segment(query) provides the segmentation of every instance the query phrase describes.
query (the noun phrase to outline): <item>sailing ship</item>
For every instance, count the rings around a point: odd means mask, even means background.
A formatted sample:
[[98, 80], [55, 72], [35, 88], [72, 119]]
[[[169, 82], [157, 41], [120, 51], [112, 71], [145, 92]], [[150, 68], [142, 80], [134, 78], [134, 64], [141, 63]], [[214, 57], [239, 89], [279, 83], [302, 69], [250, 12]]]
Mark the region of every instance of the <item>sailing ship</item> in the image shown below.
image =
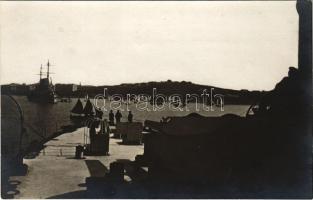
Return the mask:
[[83, 112], [84, 109], [82, 103], [80, 99], [78, 99], [75, 105], [72, 109], [71, 111], [70, 118], [80, 118], [84, 117]]
[[85, 106], [83, 108], [83, 105], [80, 99], [78, 99], [76, 103], [72, 109], [70, 114], [70, 118], [73, 119], [85, 119], [89, 117], [93, 117], [102, 118], [103, 112], [91, 103], [90, 99], [87, 97]]
[[89, 116], [93, 116], [95, 114], [94, 109], [94, 107], [89, 98], [87, 98], [87, 101], [83, 110], [83, 114], [87, 117]]
[[28, 96], [28, 99], [31, 101], [43, 103], [57, 103], [57, 97], [56, 99], [55, 89], [50, 76], [50, 70], [49, 72], [50, 67], [50, 63], [48, 59], [47, 66], [47, 70], [46, 77], [43, 78], [42, 66], [41, 64], [40, 71], [40, 78], [39, 83], [38, 83], [34, 85], [30, 88], [30, 92]]

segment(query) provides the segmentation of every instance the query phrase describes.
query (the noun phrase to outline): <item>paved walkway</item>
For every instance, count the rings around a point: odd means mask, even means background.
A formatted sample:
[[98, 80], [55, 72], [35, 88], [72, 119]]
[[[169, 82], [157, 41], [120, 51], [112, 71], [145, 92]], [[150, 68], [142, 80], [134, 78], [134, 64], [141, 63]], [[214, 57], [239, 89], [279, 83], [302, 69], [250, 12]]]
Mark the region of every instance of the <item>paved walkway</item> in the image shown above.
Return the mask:
[[64, 134], [46, 143], [44, 148], [38, 156], [32, 159], [24, 159], [24, 163], [28, 166], [28, 172], [26, 176], [12, 177], [9, 180], [20, 182], [17, 186], [18, 195], [17, 193], [13, 198], [48, 198], [72, 192], [76, 192], [82, 191], [82, 194], [86, 189], [85, 179], [88, 177], [101, 177], [108, 171], [110, 163], [120, 159], [134, 160], [136, 155], [143, 153], [143, 145], [120, 145], [121, 140], [110, 138], [110, 156], [85, 156], [85, 159], [74, 159], [75, 151], [75, 147], [79, 144], [83, 144], [84, 128], [81, 128], [74, 132]]

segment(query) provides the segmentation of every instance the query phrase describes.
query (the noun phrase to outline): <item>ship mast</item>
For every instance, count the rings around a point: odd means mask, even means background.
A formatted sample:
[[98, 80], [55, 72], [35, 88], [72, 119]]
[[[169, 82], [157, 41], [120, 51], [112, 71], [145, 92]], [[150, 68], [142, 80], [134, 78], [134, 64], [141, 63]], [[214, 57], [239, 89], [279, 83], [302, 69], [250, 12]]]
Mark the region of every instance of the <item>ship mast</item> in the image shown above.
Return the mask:
[[47, 68], [47, 78], [49, 81], [49, 70], [50, 64], [48, 59]]
[[40, 77], [40, 81], [42, 77], [42, 63], [40, 69], [40, 75], [39, 73]]

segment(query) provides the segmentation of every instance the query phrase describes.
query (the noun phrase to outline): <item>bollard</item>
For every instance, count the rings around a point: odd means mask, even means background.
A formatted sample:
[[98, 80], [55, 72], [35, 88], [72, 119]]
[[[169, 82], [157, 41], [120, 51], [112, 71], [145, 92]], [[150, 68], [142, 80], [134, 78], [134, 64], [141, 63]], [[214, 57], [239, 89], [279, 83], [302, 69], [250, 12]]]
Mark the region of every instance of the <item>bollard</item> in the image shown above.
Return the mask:
[[77, 159], [81, 159], [83, 156], [84, 147], [80, 145], [78, 145], [77, 147], [76, 145], [75, 154], [75, 158]]
[[124, 165], [123, 163], [113, 162], [111, 163], [110, 164], [110, 177], [112, 181], [117, 182], [123, 182], [124, 180]]

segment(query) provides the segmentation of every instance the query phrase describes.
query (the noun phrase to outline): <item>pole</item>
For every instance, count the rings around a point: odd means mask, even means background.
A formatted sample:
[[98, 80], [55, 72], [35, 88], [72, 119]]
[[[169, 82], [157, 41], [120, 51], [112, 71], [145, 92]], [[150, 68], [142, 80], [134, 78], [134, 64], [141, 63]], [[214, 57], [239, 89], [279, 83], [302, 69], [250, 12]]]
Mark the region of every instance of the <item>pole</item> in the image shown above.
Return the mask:
[[50, 64], [48, 59], [47, 68], [47, 78], [49, 81], [49, 70]]
[[41, 63], [40, 72], [40, 81], [42, 78], [42, 65]]

